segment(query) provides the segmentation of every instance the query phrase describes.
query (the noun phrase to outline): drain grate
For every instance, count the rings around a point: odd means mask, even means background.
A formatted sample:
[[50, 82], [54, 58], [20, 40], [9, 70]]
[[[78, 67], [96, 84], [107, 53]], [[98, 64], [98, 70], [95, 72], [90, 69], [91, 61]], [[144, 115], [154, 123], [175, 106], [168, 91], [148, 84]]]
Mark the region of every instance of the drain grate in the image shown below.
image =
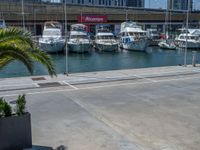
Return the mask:
[[62, 86], [60, 83], [56, 82], [51, 82], [47, 83], [39, 83], [37, 84], [41, 87], [49, 87]]
[[47, 80], [43, 77], [37, 77], [35, 78], [30, 78], [34, 81]]

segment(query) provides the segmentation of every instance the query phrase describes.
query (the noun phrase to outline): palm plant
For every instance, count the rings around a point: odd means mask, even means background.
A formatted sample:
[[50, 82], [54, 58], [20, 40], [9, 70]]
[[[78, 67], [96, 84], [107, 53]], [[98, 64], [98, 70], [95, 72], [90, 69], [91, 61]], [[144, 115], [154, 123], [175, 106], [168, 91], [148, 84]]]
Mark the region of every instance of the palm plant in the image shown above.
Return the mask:
[[22, 29], [18, 28], [8, 28], [6, 29], [0, 29], [0, 70], [10, 63], [11, 62], [15, 60], [17, 60], [23, 63], [31, 74], [33, 74], [34, 65], [34, 61], [36, 61], [42, 64], [47, 68], [49, 75], [53, 76], [56, 75], [55, 69], [52, 61], [51, 57], [44, 52], [39, 49], [38, 48], [34, 42], [32, 38], [31, 33]]

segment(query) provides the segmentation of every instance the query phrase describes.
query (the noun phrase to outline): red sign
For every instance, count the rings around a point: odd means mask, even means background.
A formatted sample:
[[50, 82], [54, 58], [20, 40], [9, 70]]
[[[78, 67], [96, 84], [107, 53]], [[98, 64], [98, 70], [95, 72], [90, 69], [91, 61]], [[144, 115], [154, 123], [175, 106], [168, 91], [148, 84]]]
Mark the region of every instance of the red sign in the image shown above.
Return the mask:
[[103, 23], [107, 22], [107, 16], [105, 15], [83, 15], [82, 17], [80, 16], [77, 17], [78, 21], [78, 22], [87, 23]]

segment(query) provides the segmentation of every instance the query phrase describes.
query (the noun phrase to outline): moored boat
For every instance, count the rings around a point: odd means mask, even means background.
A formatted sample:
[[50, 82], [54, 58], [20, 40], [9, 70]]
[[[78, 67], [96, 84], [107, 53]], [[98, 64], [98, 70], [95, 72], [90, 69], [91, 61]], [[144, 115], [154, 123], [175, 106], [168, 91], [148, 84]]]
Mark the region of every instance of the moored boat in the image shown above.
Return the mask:
[[[179, 29], [183, 32], [176, 38], [176, 43], [179, 48], [185, 48], [186, 46], [186, 40], [187, 42], [187, 48], [192, 49], [200, 49], [200, 29], [187, 29], [189, 30], [183, 29]], [[187, 32], [189, 33], [186, 33]]]
[[100, 51], [110, 51], [108, 52], [116, 51], [118, 50], [118, 46], [119, 44], [117, 40], [115, 39], [114, 34], [110, 31], [109, 26], [100, 26], [97, 30], [97, 32], [95, 38], [95, 48]]
[[92, 42], [89, 37], [86, 30], [86, 26], [82, 24], [75, 24], [71, 26], [70, 36], [69, 39], [67, 43], [69, 48], [69, 51], [73, 52], [82, 53], [86, 52], [90, 52], [92, 48]]
[[65, 43], [65, 39], [62, 36], [62, 27], [60, 23], [58, 22], [51, 21], [49, 22], [45, 22], [44, 27], [42, 38], [39, 38], [39, 44], [41, 49], [48, 53], [55, 53], [60, 52], [64, 50]]
[[120, 39], [120, 47], [127, 50], [134, 51], [145, 51], [149, 44], [149, 41], [146, 34], [146, 31], [142, 30], [142, 28], [135, 23], [137, 22], [128, 21], [127, 22], [123, 22], [121, 25], [121, 29], [120, 34], [121, 38]]

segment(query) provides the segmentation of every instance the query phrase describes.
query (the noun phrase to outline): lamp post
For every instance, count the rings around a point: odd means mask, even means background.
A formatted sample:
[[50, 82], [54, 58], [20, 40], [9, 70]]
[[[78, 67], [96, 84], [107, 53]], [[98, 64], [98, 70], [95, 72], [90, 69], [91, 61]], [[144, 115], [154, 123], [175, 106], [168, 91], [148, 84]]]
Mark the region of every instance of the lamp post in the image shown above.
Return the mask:
[[188, 32], [189, 22], [189, 18], [190, 4], [190, 0], [188, 0], [187, 14], [186, 23], [186, 39], [185, 48], [184, 61], [184, 66], [187, 67], [187, 53], [188, 39]]
[[68, 75], [69, 70], [68, 65], [68, 52], [67, 39], [67, 14], [66, 10], [67, 12], [66, 8], [67, 10], [66, 6], [67, 2], [66, 4], [66, 0], [65, 0], [64, 5], [64, 13], [65, 19], [64, 17], [65, 21], [65, 46], [66, 60], [66, 68], [65, 73], [68, 77], [69, 73]]

